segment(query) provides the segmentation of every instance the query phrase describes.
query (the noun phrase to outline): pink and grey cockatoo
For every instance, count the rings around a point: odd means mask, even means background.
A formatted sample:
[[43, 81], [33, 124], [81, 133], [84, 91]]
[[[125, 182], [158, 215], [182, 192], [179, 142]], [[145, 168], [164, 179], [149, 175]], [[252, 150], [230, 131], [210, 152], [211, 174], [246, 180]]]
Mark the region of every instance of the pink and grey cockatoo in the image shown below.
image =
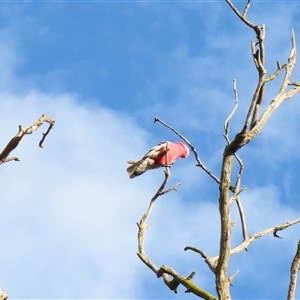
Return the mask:
[[149, 170], [155, 169], [160, 167], [171, 166], [175, 162], [177, 158], [181, 157], [182, 158], [186, 158], [189, 154], [189, 150], [187, 146], [183, 143], [179, 142], [174, 143], [166, 141], [160, 143], [156, 146], [150, 149], [144, 156], [141, 160], [135, 161], [129, 160], [126, 162], [132, 165], [126, 169], [129, 174], [129, 178], [133, 178], [140, 175]]

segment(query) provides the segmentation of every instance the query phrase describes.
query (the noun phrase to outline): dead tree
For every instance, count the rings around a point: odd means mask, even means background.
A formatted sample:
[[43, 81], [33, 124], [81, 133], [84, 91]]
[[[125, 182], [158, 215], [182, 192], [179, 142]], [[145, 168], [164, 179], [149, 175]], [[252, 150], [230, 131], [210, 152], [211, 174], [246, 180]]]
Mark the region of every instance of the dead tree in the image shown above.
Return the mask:
[[[0, 165], [7, 162], [12, 161], [19, 161], [21, 160], [17, 157], [9, 157], [10, 153], [17, 147], [24, 136], [27, 135], [31, 134], [35, 131], [41, 126], [45, 123], [46, 123], [50, 124], [46, 132], [42, 134], [42, 138], [39, 143], [39, 148], [44, 148], [43, 143], [46, 137], [54, 126], [55, 120], [45, 115], [42, 115], [38, 120], [31, 125], [24, 128], [20, 125], [19, 126], [18, 133], [13, 137], [11, 139], [0, 154]], [[7, 300], [8, 296], [4, 291], [0, 289], [0, 300]]]
[[[207, 300], [231, 300], [230, 286], [237, 272], [228, 275], [228, 269], [230, 257], [248, 248], [250, 244], [257, 239], [270, 234], [279, 237], [277, 232], [300, 222], [300, 218], [295, 220], [276, 225], [270, 228], [249, 236], [246, 225], [246, 221], [240, 197], [243, 190], [241, 186], [241, 180], [244, 168], [244, 164], [236, 152], [252, 141], [263, 128], [277, 108], [286, 100], [296, 95], [300, 90], [300, 82], [290, 81], [296, 61], [296, 47], [295, 36], [293, 30], [291, 37], [291, 50], [286, 63], [282, 64], [277, 62], [275, 72], [268, 75], [265, 66], [265, 48], [264, 44], [265, 34], [265, 26], [260, 26], [253, 23], [246, 17], [252, 0], [247, 1], [243, 12], [239, 12], [230, 0], [225, 0], [230, 8], [243, 23], [253, 30], [257, 39], [251, 43], [251, 52], [258, 75], [258, 81], [246, 115], [240, 130], [231, 141], [229, 135], [229, 123], [238, 105], [236, 82], [234, 80], [234, 94], [235, 104], [233, 110], [224, 123], [224, 136], [226, 143], [223, 153], [220, 178], [212, 173], [202, 162], [195, 148], [188, 139], [172, 127], [156, 117], [154, 121], [160, 123], [172, 131], [184, 141], [193, 153], [198, 166], [208, 174], [219, 186], [219, 210], [221, 227], [219, 253], [217, 257], [210, 257], [200, 249], [193, 246], [188, 246], [183, 250], [190, 250], [199, 253], [215, 276], [216, 290], [215, 296], [193, 282], [193, 277], [197, 274], [193, 271], [187, 277], [177, 273], [174, 269], [165, 265], [157, 267], [147, 255], [144, 247], [145, 233], [148, 226], [146, 221], [153, 208], [157, 198], [177, 188], [178, 184], [170, 188], [165, 188], [170, 176], [170, 168], [166, 167], [164, 180], [152, 199], [147, 210], [138, 223], [138, 255], [142, 262], [152, 270], [158, 277], [162, 277], [168, 288], [176, 293], [179, 285], [183, 285], [187, 291]], [[242, 243], [231, 250], [231, 236], [232, 222], [230, 218], [231, 205], [236, 202], [240, 216], [243, 238]], [[287, 299], [293, 300], [300, 260], [300, 243], [291, 266], [291, 276]], [[264, 98], [264, 90], [266, 85], [277, 77], [282, 72], [283, 78], [278, 93], [274, 98], [269, 100]], [[239, 170], [234, 183], [231, 182], [233, 162], [235, 159], [239, 165]], [[261, 112], [263, 102], [269, 102], [266, 108]]]

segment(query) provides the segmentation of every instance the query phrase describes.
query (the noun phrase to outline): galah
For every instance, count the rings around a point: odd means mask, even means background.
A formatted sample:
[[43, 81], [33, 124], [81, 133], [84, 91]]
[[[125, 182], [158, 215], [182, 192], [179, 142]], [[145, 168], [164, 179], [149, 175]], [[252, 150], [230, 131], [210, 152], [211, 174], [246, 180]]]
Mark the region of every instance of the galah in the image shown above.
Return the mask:
[[155, 169], [160, 167], [171, 166], [175, 162], [177, 158], [181, 157], [182, 158], [186, 158], [189, 154], [189, 149], [184, 143], [178, 142], [173, 143], [168, 141], [164, 141], [149, 150], [144, 156], [141, 160], [135, 161], [129, 160], [126, 162], [132, 165], [126, 169], [128, 173], [130, 178], [133, 178], [138, 176], [149, 170]]

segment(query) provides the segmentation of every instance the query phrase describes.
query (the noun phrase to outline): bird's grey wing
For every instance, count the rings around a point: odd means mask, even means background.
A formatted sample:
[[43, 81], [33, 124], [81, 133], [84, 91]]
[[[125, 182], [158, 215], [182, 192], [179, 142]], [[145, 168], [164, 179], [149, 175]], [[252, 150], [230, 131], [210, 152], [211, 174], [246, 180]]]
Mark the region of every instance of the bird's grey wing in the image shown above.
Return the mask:
[[161, 142], [157, 145], [152, 148], [146, 153], [142, 159], [148, 158], [152, 158], [157, 156], [166, 145], [166, 144], [170, 142], [164, 141]]

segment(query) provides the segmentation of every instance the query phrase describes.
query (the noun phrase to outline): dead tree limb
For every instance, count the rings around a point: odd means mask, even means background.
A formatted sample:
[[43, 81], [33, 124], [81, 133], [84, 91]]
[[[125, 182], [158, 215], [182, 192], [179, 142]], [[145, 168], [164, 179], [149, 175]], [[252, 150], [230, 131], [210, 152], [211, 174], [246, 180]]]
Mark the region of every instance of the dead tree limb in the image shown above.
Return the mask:
[[22, 139], [25, 135], [31, 134], [40, 127], [44, 123], [49, 123], [49, 127], [46, 133], [43, 133], [43, 137], [40, 142], [39, 145], [42, 149], [43, 147], [43, 143], [46, 137], [49, 133], [53, 126], [55, 122], [55, 120], [45, 115], [42, 115], [37, 121], [30, 126], [24, 128], [23, 129], [21, 125], [19, 125], [19, 130], [17, 134], [11, 139], [4, 149], [0, 154], [0, 164], [13, 160], [15, 161], [19, 161], [19, 158], [15, 157], [8, 157], [11, 152], [17, 147]]
[[[12, 161], [12, 160], [16, 161], [20, 161], [18, 157], [8, 157], [13, 150], [16, 149], [23, 137], [28, 134], [31, 134], [40, 127], [44, 123], [49, 123], [49, 127], [46, 133], [43, 133], [43, 137], [40, 142], [39, 145], [42, 149], [43, 147], [43, 143], [46, 137], [49, 133], [53, 126], [55, 122], [55, 120], [43, 114], [37, 121], [30, 126], [28, 126], [24, 128], [23, 129], [21, 125], [19, 125], [19, 130], [17, 134], [11, 139], [0, 154], [0, 165], [6, 162]], [[0, 300], [7, 300], [8, 298], [7, 294], [2, 290], [0, 288]]]
[[191, 250], [201, 255], [201, 256], [207, 264], [212, 272], [215, 273], [215, 262], [211, 260], [211, 258], [200, 249], [197, 248], [193, 246], [186, 246], [184, 249], [184, 251]]

